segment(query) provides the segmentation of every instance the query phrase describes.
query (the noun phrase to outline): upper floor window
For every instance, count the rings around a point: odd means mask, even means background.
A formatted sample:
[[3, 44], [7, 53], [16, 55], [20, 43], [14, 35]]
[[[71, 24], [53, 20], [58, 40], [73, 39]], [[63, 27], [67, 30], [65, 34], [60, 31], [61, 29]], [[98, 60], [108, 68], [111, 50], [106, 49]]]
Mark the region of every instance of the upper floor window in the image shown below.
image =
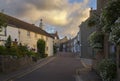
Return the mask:
[[27, 36], [30, 37], [30, 31], [27, 31]]
[[37, 38], [37, 33], [35, 33], [35, 38]]
[[48, 37], [46, 37], [46, 41], [48, 41]]
[[44, 39], [43, 35], [42, 34], [41, 39]]

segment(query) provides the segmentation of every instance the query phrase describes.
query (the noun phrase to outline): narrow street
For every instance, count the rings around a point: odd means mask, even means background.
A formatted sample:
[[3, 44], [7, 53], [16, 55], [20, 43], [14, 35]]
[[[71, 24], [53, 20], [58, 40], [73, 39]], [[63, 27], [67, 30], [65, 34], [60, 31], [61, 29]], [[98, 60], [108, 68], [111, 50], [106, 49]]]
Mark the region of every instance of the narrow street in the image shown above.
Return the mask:
[[75, 77], [76, 69], [81, 68], [83, 68], [82, 63], [81, 65], [80, 59], [74, 56], [74, 54], [68, 53], [61, 53], [57, 55], [55, 59], [42, 67], [24, 76], [20, 78], [18, 78], [15, 80], [13, 81], [75, 81]]

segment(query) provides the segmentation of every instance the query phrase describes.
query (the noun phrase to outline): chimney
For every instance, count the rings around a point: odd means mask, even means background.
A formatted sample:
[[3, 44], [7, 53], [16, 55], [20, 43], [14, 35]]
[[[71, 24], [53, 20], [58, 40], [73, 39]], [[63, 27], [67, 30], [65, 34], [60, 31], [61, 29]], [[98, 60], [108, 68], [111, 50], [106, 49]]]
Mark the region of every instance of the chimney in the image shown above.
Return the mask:
[[40, 21], [39, 27], [42, 29], [43, 29], [43, 20], [41, 18]]

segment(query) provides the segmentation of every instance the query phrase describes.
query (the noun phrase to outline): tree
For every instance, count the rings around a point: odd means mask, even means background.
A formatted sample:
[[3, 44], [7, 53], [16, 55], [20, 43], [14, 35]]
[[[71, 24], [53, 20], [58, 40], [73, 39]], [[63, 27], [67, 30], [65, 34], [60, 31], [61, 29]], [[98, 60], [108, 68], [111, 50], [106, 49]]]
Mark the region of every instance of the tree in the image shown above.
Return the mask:
[[8, 49], [9, 48], [11, 47], [12, 39], [11, 41], [11, 36], [9, 35], [6, 41], [5, 45]]
[[[117, 25], [116, 20], [118, 19], [119, 21], [120, 13], [120, 0], [110, 0], [110, 1], [106, 7], [104, 9], [102, 13], [101, 20], [102, 25], [103, 23], [103, 31], [106, 33], [110, 34], [109, 38], [115, 45], [117, 49], [116, 50], [116, 59], [117, 69], [118, 71], [119, 65], [119, 61], [120, 59], [119, 56], [120, 58], [119, 53], [120, 49], [119, 51], [120, 47], [120, 35], [118, 34], [120, 34], [119, 30], [120, 32], [120, 27], [119, 22]], [[118, 74], [119, 76], [119, 71], [118, 72], [117, 70]]]
[[[7, 27], [7, 20], [5, 16], [4, 17], [3, 13], [0, 13], [0, 29], [4, 28], [2, 27]], [[0, 31], [2, 31], [1, 29]]]
[[103, 31], [109, 33], [111, 32], [111, 26], [114, 25], [115, 21], [119, 18], [117, 17], [120, 17], [120, 0], [110, 0], [105, 8], [103, 9], [101, 19], [100, 18], [102, 25], [103, 23]]
[[40, 57], [44, 58], [45, 56], [45, 41], [43, 39], [39, 39], [37, 42], [37, 51], [40, 55]]
[[90, 35], [88, 39], [89, 39], [90, 46], [94, 49], [96, 49], [98, 51], [102, 51], [103, 49], [103, 45], [104, 43], [103, 38], [104, 40], [104, 36], [103, 32], [97, 31], [94, 32]]
[[87, 23], [89, 27], [95, 27], [99, 29], [100, 23], [100, 17], [101, 16], [97, 15], [97, 13], [93, 13], [95, 14], [92, 14], [89, 18]]

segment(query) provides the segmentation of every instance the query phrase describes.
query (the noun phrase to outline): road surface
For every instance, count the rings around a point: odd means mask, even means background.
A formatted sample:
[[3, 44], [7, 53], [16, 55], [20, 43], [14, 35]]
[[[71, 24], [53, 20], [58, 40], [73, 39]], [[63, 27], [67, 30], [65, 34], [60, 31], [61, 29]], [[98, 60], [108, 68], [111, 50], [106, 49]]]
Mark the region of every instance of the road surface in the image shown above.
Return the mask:
[[75, 54], [69, 53], [60, 53], [54, 57], [56, 57], [56, 58], [47, 64], [36, 70], [26, 75], [16, 79], [17, 80], [12, 80], [15, 81], [75, 81], [75, 79], [76, 69], [80, 68], [84, 68], [83, 67], [80, 61], [80, 58], [79, 58], [75, 56], [73, 55]]

